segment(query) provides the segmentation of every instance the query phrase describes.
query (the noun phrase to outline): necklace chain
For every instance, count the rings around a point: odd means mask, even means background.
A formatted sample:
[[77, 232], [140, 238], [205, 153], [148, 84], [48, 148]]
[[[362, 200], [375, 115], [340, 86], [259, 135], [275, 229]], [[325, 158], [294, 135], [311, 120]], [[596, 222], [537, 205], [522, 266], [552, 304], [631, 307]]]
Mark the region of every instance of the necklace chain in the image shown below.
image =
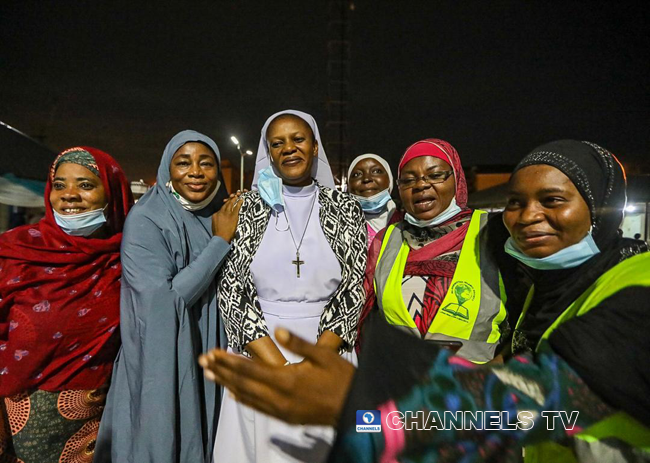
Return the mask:
[[297, 244], [291, 229], [286, 207], [285, 207], [283, 211], [287, 220], [288, 229], [297, 253], [299, 253], [300, 248], [304, 239], [311, 217], [317, 196], [319, 195], [317, 190], [313, 198], [308, 217], [306, 224], [299, 243]]

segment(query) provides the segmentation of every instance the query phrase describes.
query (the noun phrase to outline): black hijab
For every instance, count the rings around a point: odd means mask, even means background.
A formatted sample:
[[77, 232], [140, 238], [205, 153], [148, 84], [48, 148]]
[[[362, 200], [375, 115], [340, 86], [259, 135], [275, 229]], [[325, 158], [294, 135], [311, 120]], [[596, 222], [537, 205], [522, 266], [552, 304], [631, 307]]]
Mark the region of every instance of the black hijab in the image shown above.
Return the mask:
[[[534, 349], [543, 334], [559, 316], [590, 286], [604, 273], [625, 259], [648, 250], [645, 242], [620, 237], [619, 228], [623, 220], [626, 201], [626, 182], [624, 169], [615, 156], [601, 147], [592, 143], [570, 140], [561, 140], [542, 145], [534, 150], [519, 163], [514, 172], [524, 167], [537, 164], [550, 165], [562, 171], [574, 184], [586, 202], [591, 212], [592, 235], [601, 252], [578, 267], [565, 270], [528, 270], [535, 287], [535, 293], [525, 318], [514, 334], [513, 349], [514, 353]], [[639, 292], [645, 292], [646, 302], [650, 294], [647, 288], [631, 288], [605, 301], [584, 316], [566, 322], [553, 332], [549, 341], [554, 350], [575, 369], [589, 386], [609, 403], [646, 422], [650, 421], [650, 399], [645, 399], [650, 382], [650, 369], [644, 368], [650, 348], [650, 326], [648, 314]]]

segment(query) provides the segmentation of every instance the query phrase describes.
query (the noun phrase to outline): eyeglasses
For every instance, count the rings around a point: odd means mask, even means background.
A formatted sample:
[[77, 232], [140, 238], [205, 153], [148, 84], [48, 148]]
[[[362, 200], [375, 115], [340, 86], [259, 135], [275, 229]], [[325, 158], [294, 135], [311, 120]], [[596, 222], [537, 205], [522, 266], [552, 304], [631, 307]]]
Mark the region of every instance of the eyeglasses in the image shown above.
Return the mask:
[[437, 171], [423, 176], [415, 177], [409, 177], [401, 178], [397, 179], [397, 184], [399, 188], [404, 189], [409, 189], [415, 187], [417, 183], [421, 180], [423, 180], [430, 185], [442, 183], [446, 181], [453, 174], [453, 170], [448, 171]]

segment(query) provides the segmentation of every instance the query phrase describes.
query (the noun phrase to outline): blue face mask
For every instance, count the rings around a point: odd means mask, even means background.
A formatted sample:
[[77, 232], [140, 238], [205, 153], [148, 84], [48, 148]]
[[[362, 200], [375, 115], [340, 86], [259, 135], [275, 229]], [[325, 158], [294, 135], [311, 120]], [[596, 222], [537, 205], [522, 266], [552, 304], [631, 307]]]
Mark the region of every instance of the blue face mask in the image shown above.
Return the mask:
[[104, 209], [97, 209], [78, 214], [68, 215], [63, 215], [53, 210], [54, 217], [56, 222], [65, 233], [72, 236], [80, 236], [87, 237], [91, 235], [106, 223], [106, 219], [104, 215]]
[[279, 206], [284, 206], [284, 201], [282, 193], [282, 186], [283, 184], [282, 179], [277, 176], [273, 170], [272, 166], [271, 166], [259, 171], [259, 175], [257, 187], [261, 197], [269, 206], [277, 210]]
[[541, 270], [553, 270], [574, 268], [580, 265], [600, 253], [590, 231], [580, 242], [560, 250], [549, 256], [542, 258], [536, 258], [530, 257], [523, 253], [516, 245], [512, 237], [508, 238], [504, 247], [506, 252], [527, 266], [534, 269]]
[[391, 197], [388, 189], [386, 189], [370, 197], [366, 197], [355, 195], [350, 195], [360, 203], [362, 209], [365, 213], [374, 214], [378, 214], [382, 212], [385, 208], [386, 204], [390, 201]]
[[437, 225], [443, 223], [456, 215], [463, 210], [458, 206], [454, 197], [451, 202], [449, 206], [442, 212], [437, 216], [433, 218], [428, 220], [424, 220], [418, 219], [408, 213], [405, 214], [406, 221], [413, 225], [421, 228], [425, 228]]

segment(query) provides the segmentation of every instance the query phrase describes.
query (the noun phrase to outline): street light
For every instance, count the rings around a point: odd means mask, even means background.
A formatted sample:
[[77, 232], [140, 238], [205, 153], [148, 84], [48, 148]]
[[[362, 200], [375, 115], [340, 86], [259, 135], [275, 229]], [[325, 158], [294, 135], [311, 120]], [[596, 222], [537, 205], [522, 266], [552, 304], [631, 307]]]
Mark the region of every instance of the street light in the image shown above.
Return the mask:
[[240, 154], [240, 190], [244, 190], [244, 156], [253, 154], [251, 150], [246, 150], [246, 152], [243, 152], [239, 141], [236, 136], [231, 136], [230, 139], [236, 146]]

